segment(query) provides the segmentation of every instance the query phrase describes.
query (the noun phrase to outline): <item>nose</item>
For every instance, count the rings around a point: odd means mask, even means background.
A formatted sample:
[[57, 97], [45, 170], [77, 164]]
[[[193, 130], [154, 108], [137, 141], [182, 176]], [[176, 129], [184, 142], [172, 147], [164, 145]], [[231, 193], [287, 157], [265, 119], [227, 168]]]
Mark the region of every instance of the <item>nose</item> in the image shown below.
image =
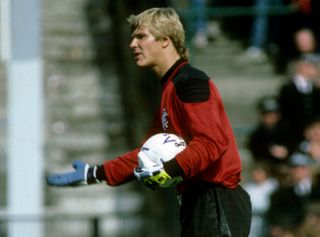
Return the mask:
[[133, 38], [130, 43], [129, 46], [132, 50], [133, 49], [136, 47], [136, 40]]

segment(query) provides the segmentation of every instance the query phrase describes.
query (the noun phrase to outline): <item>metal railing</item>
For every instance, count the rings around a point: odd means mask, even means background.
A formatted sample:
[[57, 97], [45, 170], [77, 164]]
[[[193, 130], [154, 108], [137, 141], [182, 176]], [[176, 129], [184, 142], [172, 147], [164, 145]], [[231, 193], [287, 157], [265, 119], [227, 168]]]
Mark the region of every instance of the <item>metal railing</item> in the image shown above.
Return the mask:
[[[192, 23], [197, 17], [201, 16], [205, 18], [221, 19], [228, 18], [237, 17], [270, 16], [281, 16], [290, 15], [299, 12], [299, 7], [295, 5], [279, 5], [258, 7], [254, 6], [224, 6], [210, 7], [178, 8], [177, 11], [186, 24], [187, 28], [192, 28]], [[189, 41], [191, 36], [190, 30], [186, 34], [187, 41]], [[189, 47], [192, 51], [192, 47], [190, 44]]]
[[33, 237], [28, 235], [28, 229], [32, 228], [36, 226], [41, 229], [42, 237], [125, 237], [139, 237], [143, 236], [164, 237], [169, 235], [176, 236], [180, 224], [172, 222], [168, 225], [176, 225], [174, 226], [168, 226], [168, 228], [163, 228], [163, 227], [167, 221], [155, 216], [150, 216], [134, 213], [121, 213], [99, 214], [95, 215], [87, 214], [53, 213], [55, 214], [31, 215], [12, 215], [2, 214], [0, 217], [0, 237], [6, 237], [10, 228], [14, 227], [20, 229], [21, 235], [19, 236], [29, 237]]
[[189, 19], [196, 17], [200, 14], [204, 15], [208, 17], [236, 17], [243, 16], [266, 15], [270, 16], [273, 15], [289, 15], [298, 12], [299, 8], [293, 5], [284, 5], [282, 6], [268, 6], [264, 7], [244, 6], [238, 6], [220, 7], [186, 8], [181, 8], [177, 10], [180, 15]]

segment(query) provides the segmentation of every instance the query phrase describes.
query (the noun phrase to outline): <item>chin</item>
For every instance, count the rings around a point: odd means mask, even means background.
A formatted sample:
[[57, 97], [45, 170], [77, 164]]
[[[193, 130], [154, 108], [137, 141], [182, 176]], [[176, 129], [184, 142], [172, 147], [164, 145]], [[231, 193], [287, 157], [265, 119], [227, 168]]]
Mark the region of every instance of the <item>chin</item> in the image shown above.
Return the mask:
[[148, 68], [152, 66], [148, 63], [142, 62], [137, 61], [136, 64], [138, 67], [143, 68]]

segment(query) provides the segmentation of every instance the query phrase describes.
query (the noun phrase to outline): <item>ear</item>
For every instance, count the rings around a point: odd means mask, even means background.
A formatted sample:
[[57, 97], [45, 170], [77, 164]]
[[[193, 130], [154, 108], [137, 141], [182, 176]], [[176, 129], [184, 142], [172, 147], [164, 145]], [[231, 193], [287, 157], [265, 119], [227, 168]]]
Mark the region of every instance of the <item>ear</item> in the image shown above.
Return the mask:
[[161, 44], [163, 48], [169, 47], [167, 46], [170, 45], [171, 41], [172, 42], [170, 38], [167, 36], [161, 40], [162, 43]]

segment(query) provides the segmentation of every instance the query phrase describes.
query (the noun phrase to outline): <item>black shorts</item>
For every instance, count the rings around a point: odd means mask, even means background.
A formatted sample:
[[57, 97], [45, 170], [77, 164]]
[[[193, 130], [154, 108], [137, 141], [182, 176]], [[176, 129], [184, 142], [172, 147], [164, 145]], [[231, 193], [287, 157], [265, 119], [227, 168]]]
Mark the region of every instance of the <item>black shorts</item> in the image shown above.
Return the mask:
[[209, 183], [200, 183], [182, 194], [180, 211], [181, 237], [246, 237], [249, 235], [251, 220], [251, 205], [250, 198], [246, 191], [239, 186], [235, 189], [229, 189]]

